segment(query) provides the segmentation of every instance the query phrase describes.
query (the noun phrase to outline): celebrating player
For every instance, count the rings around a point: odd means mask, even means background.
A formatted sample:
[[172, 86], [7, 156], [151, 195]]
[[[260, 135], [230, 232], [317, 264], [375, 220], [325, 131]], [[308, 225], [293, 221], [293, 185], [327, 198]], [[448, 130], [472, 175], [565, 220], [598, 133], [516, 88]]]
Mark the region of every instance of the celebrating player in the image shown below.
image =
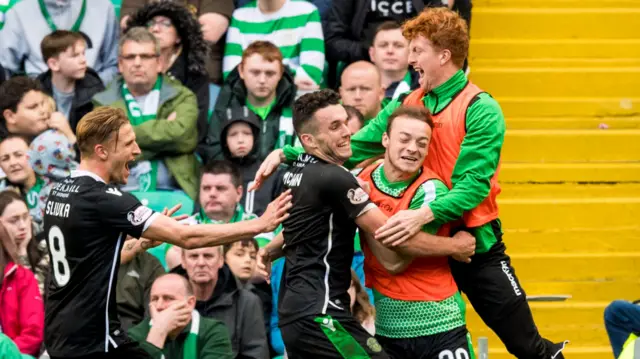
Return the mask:
[[[388, 219], [381, 210], [372, 203], [353, 175], [341, 166], [351, 155], [347, 112], [339, 103], [339, 95], [331, 90], [323, 90], [301, 96], [294, 104], [293, 123], [306, 152], [300, 155], [283, 177], [285, 186], [292, 190], [293, 204], [289, 217], [283, 224], [284, 247], [278, 239], [273, 241], [261, 250], [261, 261], [268, 261], [281, 255], [286, 257], [284, 274], [279, 299], [279, 323], [287, 354], [293, 358], [388, 358], [378, 343], [349, 313], [350, 266], [352, 262], [356, 225], [364, 232], [372, 234]], [[474, 246], [473, 238], [462, 237], [454, 239], [431, 235], [423, 232], [409, 240], [410, 244], [406, 245], [407, 255], [426, 256], [472, 255]], [[371, 241], [371, 247], [387, 269], [395, 273], [401, 272], [410, 262], [397, 260], [398, 255], [375, 241]]]
[[129, 174], [129, 163], [141, 154], [132, 128], [123, 110], [101, 107], [84, 116], [77, 128], [77, 142], [82, 156], [79, 170], [53, 188], [46, 205], [44, 227], [48, 240], [52, 271], [45, 303], [45, 346], [51, 358], [148, 358], [147, 354], [127, 338], [120, 326], [117, 314], [115, 291], [121, 246], [127, 235], [137, 238], [144, 236], [147, 240], [167, 242], [185, 248], [220, 245], [274, 230], [287, 216], [291, 196], [285, 192], [268, 206], [262, 217], [240, 223], [185, 226], [144, 206], [131, 194], [120, 192], [117, 185], [126, 184]]

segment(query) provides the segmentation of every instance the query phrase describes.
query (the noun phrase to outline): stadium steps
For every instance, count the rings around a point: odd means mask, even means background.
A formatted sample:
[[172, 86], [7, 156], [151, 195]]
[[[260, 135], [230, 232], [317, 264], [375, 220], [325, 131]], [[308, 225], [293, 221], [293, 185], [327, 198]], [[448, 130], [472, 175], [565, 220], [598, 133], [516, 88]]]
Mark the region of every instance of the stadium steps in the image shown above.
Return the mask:
[[[528, 296], [566, 296], [567, 300], [558, 302], [530, 302], [536, 324], [544, 336], [554, 341], [571, 340], [564, 357], [580, 359], [611, 358], [612, 354], [603, 321], [603, 310], [613, 299], [640, 299], [640, 138], [640, 33], [636, 30], [640, 19], [640, 0], [474, 0], [470, 53], [470, 79], [497, 99], [505, 114], [507, 129], [501, 161], [500, 181], [502, 192], [498, 199], [504, 231], [504, 240], [521, 283]], [[474, 338], [489, 337], [489, 359], [511, 358], [500, 341], [481, 321], [471, 306], [467, 304], [469, 328]]]

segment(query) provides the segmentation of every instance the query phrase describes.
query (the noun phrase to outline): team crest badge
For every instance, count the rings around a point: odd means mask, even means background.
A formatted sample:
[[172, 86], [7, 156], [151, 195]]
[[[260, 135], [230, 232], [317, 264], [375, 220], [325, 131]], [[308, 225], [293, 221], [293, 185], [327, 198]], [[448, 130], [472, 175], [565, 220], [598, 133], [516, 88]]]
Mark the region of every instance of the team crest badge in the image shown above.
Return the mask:
[[366, 343], [370, 350], [375, 353], [378, 353], [382, 351], [382, 348], [378, 341], [375, 338], [371, 337], [369, 338], [368, 338]]
[[357, 188], [353, 189], [350, 189], [347, 193], [347, 197], [353, 205], [364, 203], [369, 198], [367, 193], [361, 188]]

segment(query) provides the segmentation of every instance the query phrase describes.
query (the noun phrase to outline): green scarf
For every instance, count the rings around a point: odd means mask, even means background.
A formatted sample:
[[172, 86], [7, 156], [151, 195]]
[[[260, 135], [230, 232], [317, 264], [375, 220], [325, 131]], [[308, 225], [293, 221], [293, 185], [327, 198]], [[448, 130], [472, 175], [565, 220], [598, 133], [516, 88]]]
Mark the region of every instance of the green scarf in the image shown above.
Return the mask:
[[[183, 345], [183, 359], [197, 359], [198, 357], [197, 345], [200, 322], [200, 314], [195, 310], [193, 310], [190, 330], [185, 341]], [[150, 328], [152, 324], [150, 320], [149, 324]], [[161, 358], [165, 359], [164, 353]]]
[[[125, 82], [122, 86], [122, 93], [126, 106], [129, 119], [131, 123], [134, 127], [150, 120], [156, 119], [159, 105], [160, 95], [160, 91], [162, 84], [162, 76], [159, 76], [151, 92], [146, 95], [145, 102], [141, 107], [128, 89]], [[136, 165], [142, 173], [137, 178], [139, 187], [139, 191], [144, 192], [156, 191], [158, 162], [156, 159], [151, 161], [145, 161], [141, 162]]]
[[[234, 223], [239, 222], [244, 220], [248, 220], [256, 218], [256, 216], [251, 214], [246, 214], [242, 205], [241, 204], [237, 204], [233, 215], [231, 219], [228, 223]], [[222, 224], [225, 222], [219, 221], [214, 221], [209, 218], [206, 214], [202, 208], [196, 215], [196, 219], [198, 223], [205, 224]]]
[[36, 182], [30, 190], [25, 193], [25, 199], [27, 203], [29, 209], [37, 208], [40, 198], [40, 192], [45, 184], [44, 180], [40, 177], [36, 175]]
[[[296, 138], [294, 140], [294, 130], [292, 116], [292, 111], [291, 107], [284, 107], [279, 120], [278, 135], [274, 149], [278, 149], [283, 147], [286, 145], [294, 145], [300, 142], [295, 142]], [[259, 108], [254, 106], [247, 101], [245, 102], [248, 108], [252, 110], [262, 121], [262, 127], [261, 131], [263, 136], [266, 136], [267, 125], [266, 120], [276, 103], [276, 98], [269, 105]]]
[[[38, 0], [40, 10], [51, 30], [53, 32], [57, 31], [58, 29], [47, 9], [46, 5], [44, 0]], [[70, 31], [74, 32], [78, 32], [80, 28], [84, 18], [85, 14], [86, 14], [87, 0], [83, 0], [79, 15], [75, 22], [71, 27]]]

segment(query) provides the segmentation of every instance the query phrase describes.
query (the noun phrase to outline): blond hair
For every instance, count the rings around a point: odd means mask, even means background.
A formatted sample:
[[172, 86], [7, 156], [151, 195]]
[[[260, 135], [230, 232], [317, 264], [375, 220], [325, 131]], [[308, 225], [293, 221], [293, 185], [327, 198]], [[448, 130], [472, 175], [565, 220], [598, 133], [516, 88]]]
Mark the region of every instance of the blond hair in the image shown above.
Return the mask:
[[116, 145], [117, 144], [120, 128], [124, 125], [130, 123], [125, 113], [122, 109], [103, 106], [95, 109], [84, 116], [80, 121], [76, 129], [76, 133], [77, 143], [82, 157], [91, 157], [94, 152], [94, 147], [98, 144], [105, 144], [111, 140], [115, 136]]

